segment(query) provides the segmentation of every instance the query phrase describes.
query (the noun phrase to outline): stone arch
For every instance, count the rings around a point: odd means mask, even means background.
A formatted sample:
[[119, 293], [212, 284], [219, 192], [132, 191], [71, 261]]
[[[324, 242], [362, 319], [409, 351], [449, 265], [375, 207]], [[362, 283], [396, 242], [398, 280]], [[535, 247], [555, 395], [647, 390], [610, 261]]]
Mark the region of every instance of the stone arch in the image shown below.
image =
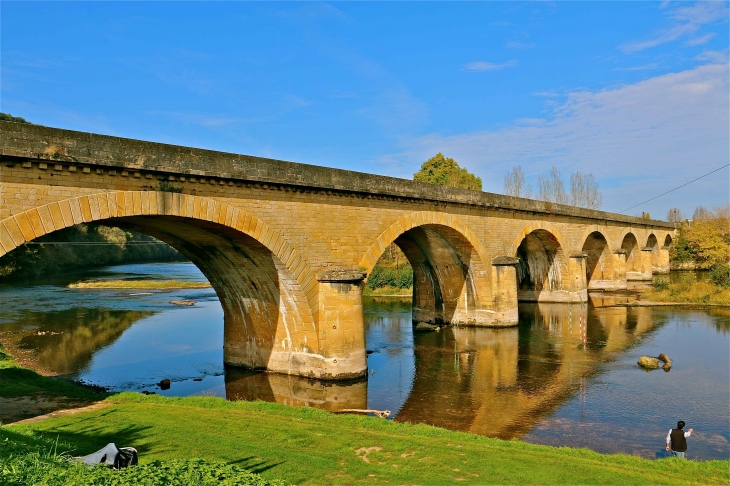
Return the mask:
[[359, 265], [369, 274], [386, 248], [395, 241], [398, 236], [418, 226], [431, 225], [440, 225], [448, 227], [462, 234], [465, 239], [473, 246], [480, 258], [484, 261], [486, 253], [479, 239], [472, 230], [455, 216], [448, 214], [426, 211], [410, 213], [392, 224], [376, 238], [375, 242], [368, 248]]
[[586, 257], [586, 276], [588, 288], [606, 288], [606, 282], [614, 278], [614, 267], [613, 254], [609, 243], [604, 233], [596, 230], [590, 233], [583, 239], [582, 252]]
[[640, 248], [636, 237], [631, 230], [628, 230], [623, 233], [621, 240], [621, 245], [620, 249], [624, 252], [625, 256], [627, 278], [629, 278], [631, 274], [639, 274], [642, 270]]
[[482, 244], [470, 228], [453, 215], [431, 212], [414, 212], [399, 219], [382, 232], [364, 254], [360, 262], [360, 267], [370, 274], [381, 255], [391, 243], [395, 243], [405, 254], [414, 271], [413, 312], [413, 322], [424, 322], [433, 324], [452, 323], [472, 325], [494, 325], [495, 313], [490, 308], [489, 266], [484, 257], [485, 253]]
[[328, 375], [326, 360], [316, 354], [320, 350], [317, 330], [318, 282], [304, 257], [288, 243], [283, 235], [267, 223], [237, 207], [209, 198], [178, 193], [154, 191], [112, 191], [61, 200], [21, 212], [0, 221], [0, 256], [27, 242], [51, 232], [82, 223], [103, 222], [139, 230], [170, 244], [193, 261], [208, 278], [220, 298], [224, 311], [224, 360], [231, 364], [292, 374], [298, 374], [293, 361], [306, 361], [314, 375]]
[[571, 287], [569, 278], [570, 272], [568, 257], [559, 237], [547, 229], [540, 227], [532, 228], [529, 224], [521, 233], [521, 238], [511, 254], [518, 258], [517, 272], [518, 298], [522, 300], [545, 300], [548, 295], [568, 291]]
[[515, 255], [519, 246], [527, 235], [537, 230], [543, 230], [553, 235], [564, 251], [569, 251], [566, 245], [567, 240], [562, 236], [560, 230], [554, 224], [539, 222], [536, 222], [527, 224], [513, 240], [508, 255]]
[[660, 261], [660, 246], [657, 238], [654, 233], [650, 233], [647, 238], [646, 249], [650, 250], [651, 260], [651, 264], [652, 268], [658, 268]]
[[665, 237], [663, 246], [666, 248], [670, 247], [673, 241], [671, 234], [667, 233]]

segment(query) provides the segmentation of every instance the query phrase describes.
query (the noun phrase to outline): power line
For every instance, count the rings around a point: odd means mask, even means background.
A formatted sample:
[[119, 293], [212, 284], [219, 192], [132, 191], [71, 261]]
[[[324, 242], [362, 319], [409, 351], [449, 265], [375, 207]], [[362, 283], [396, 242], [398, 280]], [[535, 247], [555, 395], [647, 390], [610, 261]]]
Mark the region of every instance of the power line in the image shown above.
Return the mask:
[[692, 183], [703, 178], [724, 168], [730, 166], [730, 163], [729, 163], [704, 175], [677, 187], [657, 196], [642, 202], [636, 205], [619, 212], [623, 213], [629, 210], [644, 204], [676, 190]]

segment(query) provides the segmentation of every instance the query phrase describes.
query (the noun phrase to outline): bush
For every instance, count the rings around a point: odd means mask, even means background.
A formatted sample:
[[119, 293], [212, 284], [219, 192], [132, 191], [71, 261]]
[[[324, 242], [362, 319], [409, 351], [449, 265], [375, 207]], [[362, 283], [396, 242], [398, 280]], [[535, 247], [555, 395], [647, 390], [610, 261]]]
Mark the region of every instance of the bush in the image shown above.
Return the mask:
[[710, 274], [710, 278], [715, 285], [726, 288], [730, 288], [730, 265], [717, 265], [712, 268]]
[[402, 288], [410, 288], [413, 284], [413, 272], [411, 266], [406, 266], [397, 270], [393, 268], [388, 268], [376, 266], [368, 277], [367, 286], [371, 289], [376, 289], [385, 287]]

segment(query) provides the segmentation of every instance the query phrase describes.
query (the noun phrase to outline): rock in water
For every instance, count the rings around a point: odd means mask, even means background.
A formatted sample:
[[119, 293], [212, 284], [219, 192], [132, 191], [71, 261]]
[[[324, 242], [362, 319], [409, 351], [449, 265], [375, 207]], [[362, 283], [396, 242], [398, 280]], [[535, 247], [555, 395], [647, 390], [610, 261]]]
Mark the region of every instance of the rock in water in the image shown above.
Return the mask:
[[663, 353], [658, 356], [658, 359], [662, 361], [664, 363], [663, 368], [665, 371], [669, 371], [672, 365], [672, 363], [668, 356]]
[[174, 300], [169, 302], [171, 304], [179, 306], [194, 306], [197, 302], [193, 300]]
[[637, 363], [640, 367], [648, 369], [654, 369], [659, 368], [659, 361], [657, 358], [645, 356], [639, 358]]

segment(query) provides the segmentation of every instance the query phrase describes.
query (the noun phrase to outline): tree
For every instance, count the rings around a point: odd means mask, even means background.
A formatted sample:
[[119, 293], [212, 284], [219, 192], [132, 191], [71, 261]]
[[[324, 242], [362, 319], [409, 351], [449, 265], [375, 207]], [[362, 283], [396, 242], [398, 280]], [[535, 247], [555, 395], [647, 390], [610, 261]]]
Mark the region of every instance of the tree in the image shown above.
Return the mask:
[[0, 113], [0, 121], [9, 121], [19, 123], [23, 123], [30, 124], [26, 120], [21, 117], [15, 117], [10, 114], [4, 113]]
[[553, 166], [548, 177], [538, 176], [538, 188], [539, 192], [538, 199], [549, 202], [561, 204], [569, 204], [569, 199], [565, 189], [564, 184], [557, 167]]
[[713, 211], [708, 211], [706, 216], [698, 220], [693, 220], [691, 224], [686, 223], [679, 228], [678, 250], [670, 253], [674, 260], [684, 260], [687, 252], [698, 268], [707, 269], [723, 266], [727, 266], [730, 261], [730, 205], [713, 208]]
[[669, 210], [667, 216], [667, 221], [670, 222], [676, 223], [680, 222], [684, 219], [682, 214], [680, 210], [676, 207]]
[[706, 208], [702, 206], [698, 206], [694, 211], [692, 219], [694, 221], [699, 221], [707, 219], [710, 215], [710, 211]]
[[418, 172], [414, 174], [414, 181], [481, 191], [482, 187], [482, 179], [468, 172], [465, 168], [461, 168], [453, 158], [446, 157], [440, 152], [422, 164], [421, 168]]
[[521, 166], [519, 165], [513, 169], [504, 177], [504, 193], [511, 196], [528, 198], [532, 198], [532, 188], [526, 181]]
[[586, 174], [579, 172], [574, 172], [571, 176], [570, 180], [571, 188], [571, 204], [574, 206], [592, 209], [599, 209], [602, 204], [602, 195], [592, 173]]

